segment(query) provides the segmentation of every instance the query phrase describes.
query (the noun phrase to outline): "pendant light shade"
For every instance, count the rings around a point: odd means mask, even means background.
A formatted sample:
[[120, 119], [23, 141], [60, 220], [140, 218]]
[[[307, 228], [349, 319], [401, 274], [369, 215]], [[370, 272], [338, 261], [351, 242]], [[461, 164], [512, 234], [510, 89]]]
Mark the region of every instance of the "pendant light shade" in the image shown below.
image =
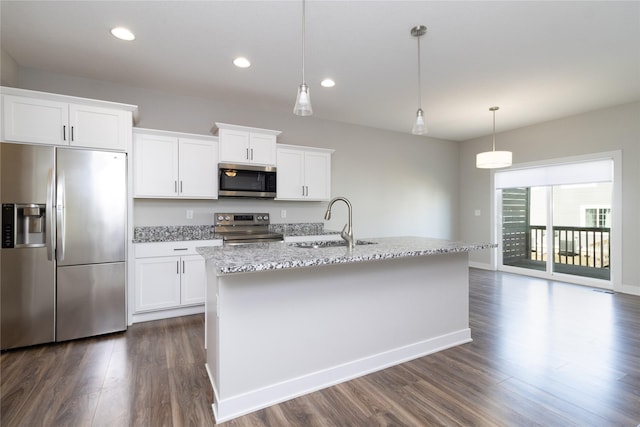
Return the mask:
[[478, 153], [476, 157], [476, 167], [479, 168], [490, 169], [507, 167], [512, 165], [512, 152], [508, 151], [495, 151], [495, 112], [500, 108], [496, 106], [488, 109], [493, 112], [493, 147], [492, 151], [486, 152]]
[[305, 0], [303, 0], [302, 3], [302, 83], [299, 85], [295, 105], [293, 111], [294, 115], [304, 116], [308, 116], [313, 114], [310, 97], [309, 88], [305, 80]]
[[478, 153], [476, 157], [476, 164], [477, 168], [484, 168], [488, 169], [499, 168], [507, 167], [512, 165], [512, 153], [509, 151], [492, 151], [486, 152]]
[[417, 39], [418, 57], [418, 102], [419, 106], [417, 110], [416, 115], [415, 121], [412, 129], [412, 133], [416, 135], [422, 135], [427, 133], [427, 129], [425, 125], [424, 117], [424, 113], [421, 107], [421, 69], [420, 46], [420, 38], [426, 33], [427, 29], [423, 24], [418, 26], [414, 27], [410, 30], [411, 35]]
[[426, 129], [424, 119], [423, 111], [420, 107], [417, 111], [416, 115], [416, 119], [412, 129], [412, 133], [416, 135], [421, 135], [426, 133]]
[[302, 82], [298, 88], [297, 96], [296, 101], [293, 112], [297, 115], [302, 116], [307, 116], [312, 115], [312, 108], [310, 100], [308, 84]]

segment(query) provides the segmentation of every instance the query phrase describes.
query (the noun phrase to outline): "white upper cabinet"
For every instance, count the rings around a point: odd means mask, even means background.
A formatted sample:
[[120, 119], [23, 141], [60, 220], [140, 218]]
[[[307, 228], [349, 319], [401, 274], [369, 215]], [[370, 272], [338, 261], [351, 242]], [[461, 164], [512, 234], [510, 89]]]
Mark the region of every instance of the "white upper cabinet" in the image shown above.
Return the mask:
[[42, 144], [63, 145], [68, 144], [68, 119], [69, 115], [67, 103], [4, 95], [3, 100], [3, 141], [26, 142]]
[[218, 182], [217, 178], [218, 168], [218, 143], [215, 141], [181, 137], [178, 139], [180, 194], [181, 197], [193, 198], [218, 198]]
[[178, 151], [177, 138], [165, 136], [140, 134], [134, 131], [133, 154], [134, 197], [178, 197]]
[[134, 133], [133, 154], [134, 197], [165, 198], [217, 199], [217, 192], [218, 145], [216, 138], [189, 134], [145, 129], [136, 129]]
[[55, 145], [61, 145], [127, 151], [130, 142], [133, 118], [133, 113], [138, 111], [136, 106], [115, 103], [9, 88], [2, 88], [2, 140], [6, 141]]
[[277, 200], [299, 200], [310, 201], [327, 200], [331, 198], [331, 157], [333, 150], [308, 147], [286, 145], [280, 144], [277, 150]]
[[127, 142], [130, 137], [132, 130], [132, 120], [130, 112], [119, 110], [98, 107], [70, 104], [69, 107], [69, 123], [70, 133], [67, 137], [69, 145], [73, 146], [95, 148], [103, 148], [124, 151], [127, 149]]
[[220, 151], [219, 161], [223, 163], [276, 165], [276, 142], [277, 136], [282, 132], [271, 130], [263, 129], [220, 123], [216, 123], [217, 131], [219, 139]]

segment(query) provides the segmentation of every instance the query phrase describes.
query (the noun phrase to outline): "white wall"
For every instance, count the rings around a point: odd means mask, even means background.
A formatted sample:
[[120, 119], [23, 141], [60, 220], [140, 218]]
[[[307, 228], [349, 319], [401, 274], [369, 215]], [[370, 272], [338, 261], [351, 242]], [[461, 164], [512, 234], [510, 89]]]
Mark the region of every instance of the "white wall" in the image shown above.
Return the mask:
[[[638, 211], [640, 207], [640, 191], [638, 187], [640, 180], [640, 103], [632, 103], [561, 119], [498, 134], [496, 140], [497, 150], [509, 150], [513, 152], [514, 164], [531, 162], [594, 153], [622, 150], [622, 283], [624, 291], [640, 294], [640, 227], [638, 223]], [[460, 155], [460, 236], [465, 241], [491, 241], [490, 228], [492, 219], [490, 215], [491, 171], [475, 168], [475, 154], [491, 149], [491, 135], [462, 143]], [[470, 253], [470, 262], [490, 266], [490, 254], [487, 250]], [[476, 208], [482, 212], [480, 216], [473, 215]]]
[[17, 62], [7, 53], [4, 50], [0, 49], [0, 84], [4, 86], [17, 86], [18, 82], [18, 78], [19, 68]]
[[[51, 73], [40, 70], [20, 68], [19, 87], [29, 89], [133, 104], [138, 105], [140, 113], [139, 127], [208, 134], [216, 121], [284, 131], [277, 142], [288, 144], [322, 147], [336, 149], [333, 156], [332, 195], [349, 197], [354, 207], [354, 232], [357, 238], [397, 235], [417, 235], [452, 239], [457, 237], [459, 143], [379, 130], [322, 120], [315, 117], [298, 117], [289, 112], [255, 108], [249, 104], [253, 100], [240, 100], [234, 105], [220, 103], [213, 99], [203, 99]], [[327, 202], [283, 202], [227, 199], [215, 201], [136, 200], [135, 205], [135, 225], [177, 225], [210, 224], [214, 211], [265, 211], [270, 213], [274, 222], [322, 222]], [[325, 227], [339, 231], [346, 221], [346, 207], [336, 205], [333, 210], [333, 218]], [[186, 209], [194, 209], [194, 220], [186, 220]], [[287, 209], [287, 219], [280, 219], [281, 209]], [[411, 121], [409, 117], [406, 128], [410, 131]]]

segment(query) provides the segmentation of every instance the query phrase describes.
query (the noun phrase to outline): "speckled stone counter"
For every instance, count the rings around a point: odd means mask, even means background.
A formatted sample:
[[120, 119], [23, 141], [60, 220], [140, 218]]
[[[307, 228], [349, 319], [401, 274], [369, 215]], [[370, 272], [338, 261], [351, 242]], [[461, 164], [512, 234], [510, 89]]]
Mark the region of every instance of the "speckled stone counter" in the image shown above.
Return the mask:
[[[213, 225], [198, 225], [196, 226], [142, 226], [134, 228], [134, 234], [133, 243], [144, 243], [201, 240], [209, 240], [219, 238], [215, 234]], [[323, 236], [340, 234], [336, 231], [324, 230], [324, 223], [288, 223], [286, 224], [270, 224], [269, 229], [273, 232], [281, 233], [286, 237], [313, 236]]]
[[205, 240], [210, 240], [215, 239], [214, 229], [213, 225], [200, 225], [196, 226], [146, 226], [134, 228], [134, 234], [133, 243], [169, 242], [176, 241]]
[[308, 248], [300, 247], [300, 243], [268, 243], [244, 246], [226, 247], [210, 247], [198, 248], [198, 252], [207, 260], [215, 264], [218, 274], [227, 274], [306, 267], [333, 264], [349, 263], [407, 257], [411, 257], [478, 250], [496, 246], [491, 244], [469, 244], [438, 239], [415, 237], [391, 237], [365, 240], [374, 244], [359, 245], [349, 252], [346, 247], [330, 247]]
[[336, 231], [324, 230], [324, 223], [290, 223], [288, 224], [270, 224], [269, 229], [274, 232], [282, 233], [286, 237], [311, 236], [318, 236], [338, 234], [340, 233]]

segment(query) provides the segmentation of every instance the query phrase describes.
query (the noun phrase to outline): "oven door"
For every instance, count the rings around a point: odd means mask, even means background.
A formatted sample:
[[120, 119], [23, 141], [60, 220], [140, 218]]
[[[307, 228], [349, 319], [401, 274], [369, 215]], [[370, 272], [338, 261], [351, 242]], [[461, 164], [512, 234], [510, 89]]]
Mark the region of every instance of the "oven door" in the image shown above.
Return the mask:
[[226, 197], [272, 198], [276, 198], [276, 168], [272, 167], [226, 164], [219, 164], [219, 197]]
[[282, 234], [270, 233], [261, 234], [253, 233], [247, 233], [245, 234], [230, 234], [223, 237], [223, 242], [224, 246], [234, 246], [264, 243], [283, 242], [284, 240]]

